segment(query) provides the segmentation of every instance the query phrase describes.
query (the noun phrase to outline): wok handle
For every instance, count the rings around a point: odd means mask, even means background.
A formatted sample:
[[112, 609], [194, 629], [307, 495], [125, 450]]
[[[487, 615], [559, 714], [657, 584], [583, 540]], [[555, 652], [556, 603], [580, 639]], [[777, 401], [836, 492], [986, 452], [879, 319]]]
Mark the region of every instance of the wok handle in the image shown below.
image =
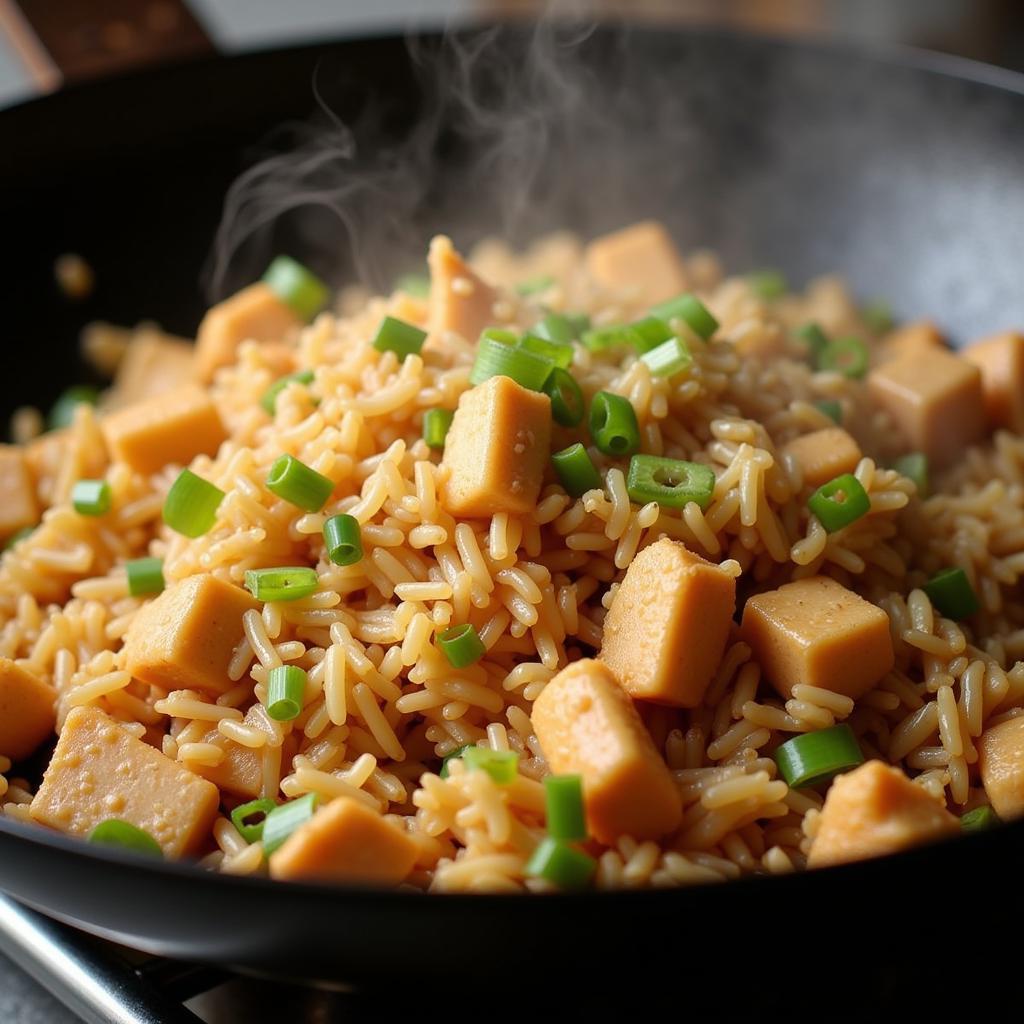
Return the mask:
[[0, 892], [0, 949], [55, 997], [88, 1024], [202, 1024], [200, 1018], [166, 996], [146, 980], [141, 972], [119, 957], [111, 947], [28, 909]]
[[150, 65], [214, 53], [213, 43], [184, 0], [0, 0], [0, 39], [5, 38], [41, 92], [51, 92], [67, 84]]

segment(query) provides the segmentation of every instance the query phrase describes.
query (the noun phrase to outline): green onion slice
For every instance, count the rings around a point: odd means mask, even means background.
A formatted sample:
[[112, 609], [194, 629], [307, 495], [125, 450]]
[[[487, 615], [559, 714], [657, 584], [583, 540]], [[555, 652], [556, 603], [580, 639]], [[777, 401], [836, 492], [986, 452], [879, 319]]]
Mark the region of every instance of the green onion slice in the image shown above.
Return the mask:
[[929, 490], [929, 465], [927, 456], [919, 451], [901, 456], [895, 460], [893, 467], [896, 471], [912, 480], [920, 497], [926, 497]]
[[975, 832], [987, 830], [1000, 824], [1000, 819], [991, 806], [987, 805], [982, 805], [962, 815], [960, 819], [961, 829], [965, 832]]
[[923, 589], [933, 604], [943, 616], [958, 621], [969, 617], [978, 611], [980, 605], [976, 594], [964, 570], [958, 567], [943, 569], [924, 585]]
[[555, 279], [550, 275], [541, 275], [521, 282], [514, 287], [519, 295], [526, 297], [545, 291], [555, 283]]
[[585, 402], [579, 385], [575, 379], [568, 371], [554, 366], [543, 389], [550, 399], [553, 419], [562, 426], [572, 427], [577, 425], [582, 421], [585, 411]]
[[562, 840], [547, 837], [540, 842], [527, 862], [524, 870], [527, 877], [541, 878], [564, 890], [577, 890], [587, 888], [597, 868], [597, 861], [581, 850]]
[[849, 378], [855, 379], [863, 377], [867, 372], [869, 365], [869, 355], [867, 347], [860, 338], [846, 337], [830, 341], [818, 356], [817, 363], [818, 369], [838, 372]]
[[219, 488], [187, 469], [183, 469], [170, 488], [163, 509], [163, 521], [175, 531], [191, 538], [199, 537], [209, 531], [215, 523], [218, 509], [226, 494]]
[[425, 299], [430, 296], [430, 280], [428, 274], [410, 273], [401, 276], [395, 281], [394, 290], [402, 291], [414, 298]]
[[267, 814], [263, 824], [262, 838], [264, 853], [268, 857], [273, 853], [301, 826], [313, 817], [318, 802], [316, 794], [310, 793], [284, 804], [277, 806]]
[[550, 360], [556, 368], [566, 369], [571, 365], [573, 357], [573, 349], [571, 344], [550, 340], [535, 334], [526, 333], [518, 342], [518, 347], [533, 354]]
[[842, 421], [842, 408], [839, 401], [831, 399], [822, 399], [814, 402], [815, 407], [839, 425]]
[[277, 721], [290, 721], [298, 717], [302, 710], [304, 695], [307, 683], [307, 673], [302, 669], [294, 665], [280, 665], [271, 669], [268, 675], [266, 707], [268, 716]]
[[148, 832], [120, 819], [107, 819], [96, 825], [88, 835], [88, 841], [95, 844], [120, 848], [151, 856], [163, 858], [163, 851], [160, 845]]
[[663, 507], [681, 509], [691, 502], [695, 502], [702, 510], [706, 510], [711, 503], [716, 481], [714, 472], [710, 467], [697, 463], [649, 455], [636, 454], [631, 458], [626, 481], [627, 491], [630, 499], [642, 505], [654, 500]]
[[672, 328], [664, 321], [652, 315], [630, 325], [633, 346], [639, 353], [644, 353], [656, 348], [674, 337]]
[[338, 514], [327, 519], [323, 528], [324, 541], [328, 556], [334, 564], [345, 566], [359, 562], [363, 556], [360, 523], [350, 514]]
[[319, 473], [288, 453], [277, 458], [271, 467], [266, 483], [267, 489], [284, 500], [309, 512], [318, 512], [330, 497], [334, 489], [333, 481]]
[[861, 317], [869, 329], [877, 333], [883, 333], [890, 330], [894, 324], [893, 312], [890, 304], [884, 300], [873, 300], [865, 305], [861, 310]]
[[425, 412], [423, 422], [423, 437], [428, 447], [435, 449], [443, 449], [448, 431], [453, 420], [454, 414], [452, 410], [433, 408]]
[[590, 490], [601, 489], [603, 485], [601, 478], [586, 449], [581, 443], [576, 443], [550, 456], [552, 463], [560, 482], [567, 493], [575, 499]]
[[515, 780], [518, 769], [518, 754], [513, 751], [497, 751], [477, 746], [471, 746], [463, 752], [462, 758], [467, 768], [471, 770], [481, 770], [487, 772], [497, 784], [509, 784]]
[[544, 779], [547, 831], [552, 838], [568, 841], [584, 841], [588, 835], [586, 825], [581, 775], [549, 775]]
[[693, 294], [686, 293], [652, 307], [651, 314], [669, 324], [674, 320], [682, 320], [695, 334], [707, 341], [718, 328], [719, 322]]
[[579, 339], [581, 335], [589, 326], [589, 318], [581, 315], [562, 314], [550, 312], [539, 323], [535, 325], [530, 333], [535, 336], [555, 342], [565, 344]]
[[319, 582], [318, 575], [314, 569], [307, 567], [277, 567], [249, 570], [245, 572], [244, 585], [257, 600], [264, 602], [297, 600], [311, 595], [316, 592]]
[[128, 561], [125, 565], [129, 594], [133, 596], [142, 596], [161, 593], [165, 587], [165, 581], [163, 573], [163, 560], [155, 557], [145, 557]]
[[640, 447], [640, 430], [634, 409], [629, 400], [622, 396], [601, 390], [595, 395], [591, 404], [589, 420], [589, 429], [597, 448], [605, 454], [622, 457], [633, 454]]
[[314, 381], [314, 372], [310, 370], [304, 370], [283, 376], [273, 382], [260, 399], [261, 407], [271, 416], [275, 415], [277, 397], [286, 386], [293, 382], [308, 385]]
[[615, 324], [589, 330], [583, 333], [581, 341], [584, 346], [594, 352], [605, 351], [622, 346], [628, 346], [635, 347], [636, 337], [632, 327], [626, 324]]
[[449, 627], [438, 635], [438, 643], [450, 664], [456, 668], [466, 667], [478, 661], [487, 651], [473, 624], [466, 623]]
[[854, 475], [847, 473], [837, 477], [818, 488], [808, 499], [808, 507], [828, 533], [832, 533], [844, 528], [863, 516], [870, 510], [870, 500], [864, 488]]
[[765, 301], [771, 301], [781, 297], [788, 291], [788, 285], [785, 276], [778, 269], [762, 269], [751, 273], [746, 276], [748, 284], [757, 297]]
[[796, 336], [806, 347], [808, 359], [817, 367], [822, 354], [829, 344], [829, 340], [827, 336], [817, 323], [810, 322], [797, 329]]
[[303, 320], [311, 320], [327, 303], [330, 292], [326, 284], [301, 264], [290, 257], [282, 255], [274, 259], [263, 276], [263, 280], [279, 299], [288, 306]]
[[865, 760], [850, 726], [844, 723], [832, 727], [795, 736], [778, 747], [774, 756], [782, 777], [791, 788], [799, 788], [817, 785], [861, 764]]
[[106, 514], [110, 509], [112, 498], [112, 493], [109, 483], [104, 480], [78, 480], [73, 487], [71, 497], [72, 505], [79, 515], [98, 517]]
[[245, 841], [251, 844], [258, 841], [262, 838], [266, 818], [277, 806], [274, 801], [266, 798], [261, 798], [250, 801], [235, 808], [231, 813], [230, 818], [233, 825]]
[[441, 778], [449, 778], [449, 762], [455, 760], [461, 759], [464, 753], [474, 745], [472, 744], [464, 744], [443, 757], [439, 774]]
[[652, 375], [656, 377], [670, 377], [688, 368], [692, 363], [692, 357], [688, 347], [684, 341], [677, 337], [673, 337], [657, 346], [643, 353], [640, 358], [648, 367]]
[[97, 388], [90, 385], [76, 385], [65, 390], [57, 399], [50, 410], [47, 419], [48, 430], [56, 430], [69, 426], [73, 421], [75, 408], [81, 404], [96, 405], [99, 400], [99, 392]]
[[401, 361], [409, 355], [419, 354], [428, 333], [411, 324], [396, 318], [386, 316], [381, 323], [373, 342], [373, 347], [380, 352], [392, 351], [396, 353]]
[[552, 360], [498, 339], [494, 334], [485, 331], [479, 341], [476, 358], [469, 380], [474, 385], [478, 385], [495, 376], [507, 376], [525, 388], [541, 392], [554, 366]]

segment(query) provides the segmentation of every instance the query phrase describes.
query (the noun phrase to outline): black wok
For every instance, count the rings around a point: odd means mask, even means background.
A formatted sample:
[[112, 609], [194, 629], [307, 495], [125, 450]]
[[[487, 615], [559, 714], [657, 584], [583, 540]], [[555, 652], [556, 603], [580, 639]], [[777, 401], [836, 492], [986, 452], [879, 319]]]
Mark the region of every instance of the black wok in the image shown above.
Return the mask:
[[[958, 342], [1024, 321], [1024, 78], [965, 62], [906, 52], [883, 55], [717, 32], [634, 30], [627, 43], [600, 31], [581, 45], [582, 58], [599, 72], [647, 67], [669, 113], [648, 121], [632, 95], [606, 107], [607, 121], [634, 117], [637, 136], [664, 138], [664, 144], [571, 164], [570, 182], [554, 157], [538, 178], [538, 197], [517, 222], [519, 234], [565, 225], [596, 233], [630, 216], [661, 215], [686, 247], [713, 246], [737, 269], [776, 265], [798, 283], [824, 269], [841, 269], [863, 297], [888, 297], [900, 317], [934, 316]], [[527, 898], [442, 896], [290, 885], [206, 874], [187, 865], [152, 864], [0, 819], [0, 889], [47, 913], [94, 933], [152, 952], [284, 975], [359, 981], [452, 976], [453, 965], [477, 981], [555, 959], [563, 979], [588, 978], [604, 990], [637, 981], [675, 988], [722, 984], [742, 1004], [768, 975], [781, 971], [796, 991], [814, 968], [871, 992], [913, 977], [919, 951], [949, 948], [961, 980], [984, 949], [988, 978], [997, 973], [998, 947], [984, 936], [1016, 933], [1024, 902], [1015, 879], [1024, 851], [1024, 823], [884, 860], [808, 874], [665, 892]], [[77, 329], [92, 316], [128, 323], [150, 317], [183, 334], [193, 331], [205, 302], [198, 282], [225, 191], [267, 129], [312, 109], [311, 77], [315, 66], [326, 101], [347, 118], [368, 93], [382, 98], [393, 131], [407, 131], [420, 99], [402, 40], [385, 38], [205, 62], [74, 89], [0, 114], [0, 222], [3, 226], [4, 413], [27, 401], [44, 405], [83, 373], [73, 351]], [[82, 252], [98, 271], [99, 289], [83, 306], [60, 301], [52, 282], [52, 258], [67, 250]], [[455, 206], [424, 201], [413, 229], [424, 235]], [[332, 266], [321, 252], [317, 269], [342, 278], [348, 264], [341, 242]], [[465, 158], [466, 139], [438, 143], [443, 162]], [[452, 226], [464, 238], [485, 226], [475, 217]], [[427, 192], [444, 196], [444, 162]], [[743, 985], [732, 982], [737, 949], [745, 965]]]

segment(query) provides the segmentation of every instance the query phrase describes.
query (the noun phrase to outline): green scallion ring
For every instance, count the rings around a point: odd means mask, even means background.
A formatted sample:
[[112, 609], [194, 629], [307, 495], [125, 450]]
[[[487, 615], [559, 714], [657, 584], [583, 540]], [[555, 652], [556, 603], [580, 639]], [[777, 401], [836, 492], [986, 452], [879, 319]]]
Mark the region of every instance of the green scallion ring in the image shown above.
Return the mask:
[[988, 830], [1000, 824], [1000, 819], [992, 807], [988, 805], [982, 805], [960, 816], [960, 828], [965, 832], [975, 832]]
[[637, 352], [644, 353], [656, 348], [674, 337], [672, 329], [665, 321], [653, 316], [649, 316], [631, 324], [630, 328], [632, 332], [632, 343]]
[[554, 366], [543, 389], [551, 401], [552, 418], [560, 425], [570, 427], [578, 425], [582, 420], [585, 413], [585, 403], [581, 389], [574, 377], [566, 370]]
[[262, 837], [266, 818], [277, 806], [274, 801], [266, 798], [260, 798], [248, 802], [237, 807], [231, 812], [230, 818], [233, 825], [245, 841], [251, 844], [259, 841]]
[[764, 301], [771, 301], [779, 298], [786, 294], [788, 287], [787, 281], [783, 273], [776, 269], [762, 269], [747, 274], [746, 279], [749, 286], [756, 296]]
[[330, 497], [334, 489], [334, 482], [303, 463], [290, 454], [285, 454], [277, 458], [272, 465], [266, 481], [267, 489], [289, 503], [310, 512], [318, 512]]
[[409, 273], [400, 276], [394, 283], [394, 290], [401, 291], [414, 298], [421, 299], [429, 298], [430, 292], [430, 280], [429, 275], [422, 273]]
[[109, 483], [104, 480], [78, 480], [73, 487], [71, 497], [73, 507], [78, 514], [85, 516], [97, 517], [105, 515], [110, 509], [112, 498], [112, 493]]
[[214, 525], [219, 507], [225, 496], [224, 492], [188, 469], [183, 469], [169, 490], [163, 509], [163, 520], [170, 528], [187, 537], [196, 538], [208, 532]]
[[604, 351], [623, 346], [636, 347], [636, 336], [631, 326], [626, 324], [615, 324], [592, 329], [583, 333], [581, 340], [584, 347], [594, 352]]
[[830, 341], [820, 353], [817, 360], [818, 369], [837, 372], [851, 379], [859, 379], [865, 375], [869, 367], [869, 355], [867, 347], [860, 338], [846, 337]]
[[694, 333], [704, 340], [708, 340], [718, 328], [719, 322], [696, 297], [689, 293], [685, 293], [651, 308], [651, 314], [671, 325], [672, 321], [679, 320], [686, 324]]
[[155, 557], [145, 557], [127, 561], [125, 567], [129, 593], [132, 596], [142, 596], [161, 593], [165, 587], [165, 579], [163, 573], [163, 560]]
[[837, 477], [818, 488], [808, 499], [808, 507], [829, 534], [844, 528], [868, 513], [870, 509], [870, 499], [864, 488], [854, 475], [847, 473]]
[[555, 283], [555, 279], [550, 275], [541, 275], [518, 283], [515, 287], [516, 292], [523, 297], [528, 297], [539, 293], [545, 291]]
[[342, 566], [353, 565], [363, 558], [360, 523], [350, 514], [338, 514], [327, 519], [323, 528], [323, 537], [328, 556], [333, 563]]
[[263, 275], [263, 281], [280, 300], [291, 308], [293, 312], [303, 320], [311, 320], [327, 303], [330, 291], [326, 284], [301, 264], [290, 257], [282, 255], [274, 259]]
[[309, 793], [285, 804], [277, 806], [267, 814], [263, 824], [262, 839], [264, 854], [269, 857], [301, 826], [312, 818], [316, 810], [318, 799], [315, 793]]
[[486, 652], [486, 648], [473, 625], [466, 623], [449, 627], [438, 635], [438, 643], [450, 664], [456, 668], [462, 668], [477, 662]]
[[476, 358], [469, 380], [475, 387], [495, 376], [507, 376], [524, 388], [541, 392], [554, 366], [550, 359], [514, 345], [499, 340], [491, 333], [485, 332], [479, 340]]
[[465, 750], [462, 756], [463, 761], [468, 769], [485, 771], [498, 784], [508, 784], [514, 781], [518, 772], [518, 754], [513, 751], [497, 751], [474, 745]]
[[429, 448], [436, 449], [443, 449], [448, 431], [453, 420], [454, 414], [452, 410], [437, 408], [426, 410], [423, 420], [423, 438]]
[[976, 613], [981, 608], [977, 596], [964, 570], [958, 567], [953, 567], [941, 571], [931, 578], [923, 587], [931, 602], [943, 616], [956, 621], [965, 619]]
[[273, 567], [245, 571], [244, 585], [256, 599], [263, 602], [286, 601], [302, 599], [315, 593], [319, 585], [319, 579], [315, 570], [308, 567]]
[[588, 836], [583, 798], [582, 779], [580, 775], [570, 774], [568, 775], [548, 775], [544, 780], [546, 812], [546, 825], [548, 833], [552, 838], [573, 842], [585, 840]]
[[929, 464], [927, 456], [920, 452], [912, 452], [897, 458], [893, 464], [893, 468], [902, 475], [908, 477], [915, 485], [918, 495], [923, 498], [928, 496], [929, 488]]
[[556, 368], [566, 370], [571, 365], [573, 357], [573, 349], [571, 344], [554, 341], [535, 334], [527, 333], [518, 341], [518, 347], [533, 354], [550, 360]]
[[714, 472], [710, 467], [697, 463], [649, 455], [638, 454], [631, 457], [626, 480], [627, 491], [632, 501], [643, 504], [653, 501], [664, 507], [682, 509], [691, 502], [695, 502], [702, 510], [706, 510], [711, 503], [716, 481]]
[[603, 488], [603, 482], [586, 449], [581, 443], [576, 443], [551, 455], [551, 462], [562, 486], [571, 497], [581, 497], [586, 491]]
[[634, 454], [640, 446], [640, 430], [633, 406], [625, 397], [601, 390], [594, 397], [591, 404], [589, 419], [589, 428], [596, 447], [605, 454], [621, 457]]
[[581, 334], [589, 325], [589, 318], [580, 318], [552, 312], [547, 314], [544, 318], [532, 328], [530, 334], [556, 343], [567, 344], [579, 339]]
[[312, 383], [314, 379], [314, 372], [310, 370], [305, 370], [282, 376], [273, 382], [260, 399], [261, 406], [269, 415], [274, 416], [276, 409], [276, 403], [278, 396], [289, 384], [294, 382], [305, 385]]
[[657, 377], [671, 377], [690, 367], [692, 363], [692, 356], [688, 347], [684, 341], [677, 337], [673, 337], [654, 348], [648, 350], [640, 356], [640, 360], [646, 364], [652, 376]]
[[548, 836], [541, 841], [525, 865], [524, 872], [527, 877], [543, 879], [563, 890], [568, 891], [584, 889], [589, 885], [597, 867], [597, 861], [581, 850], [567, 842]]
[[386, 316], [381, 323], [373, 342], [373, 347], [380, 352], [393, 351], [402, 362], [409, 355], [418, 355], [427, 336], [427, 332], [411, 324], [393, 317]]
[[832, 727], [798, 735], [782, 744], [776, 749], [774, 757], [784, 781], [793, 789], [817, 785], [830, 779], [840, 773], [851, 769], [863, 763], [864, 757], [850, 726], [844, 723]]
[[842, 420], [842, 407], [839, 401], [831, 399], [822, 399], [814, 402], [814, 406], [825, 415], [831, 419], [837, 424], [841, 424]]
[[466, 744], [457, 748], [442, 758], [442, 762], [439, 774], [441, 778], [449, 778], [449, 762], [455, 760], [461, 759], [464, 753], [474, 745], [472, 744]]
[[821, 355], [830, 343], [827, 336], [817, 323], [809, 322], [795, 331], [797, 337], [806, 347], [807, 356], [810, 362], [816, 366], [818, 365]]
[[76, 385], [67, 389], [56, 399], [47, 416], [47, 426], [49, 430], [57, 430], [68, 426], [73, 422], [75, 409], [81, 404], [96, 405], [99, 400], [99, 389], [90, 385]]
[[302, 669], [294, 665], [280, 665], [271, 669], [267, 678], [266, 712], [274, 721], [290, 721], [298, 717], [303, 707], [303, 698], [307, 683], [307, 673]]
[[162, 847], [149, 833], [125, 821], [111, 818], [103, 821], [96, 825], [88, 835], [88, 842], [100, 845], [109, 846], [131, 851], [149, 856], [163, 857]]

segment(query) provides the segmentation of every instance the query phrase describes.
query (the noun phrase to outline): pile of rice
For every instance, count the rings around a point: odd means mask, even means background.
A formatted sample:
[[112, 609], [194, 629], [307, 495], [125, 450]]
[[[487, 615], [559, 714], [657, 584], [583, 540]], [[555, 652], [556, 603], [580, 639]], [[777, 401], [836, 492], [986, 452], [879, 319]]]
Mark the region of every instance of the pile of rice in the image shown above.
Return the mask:
[[[435, 335], [404, 363], [370, 344], [385, 313], [424, 323], [427, 306], [406, 293], [377, 298], [351, 291], [295, 338], [296, 365], [316, 369], [313, 385], [289, 384], [270, 423], [258, 401], [278, 374], [262, 346], [249, 341], [210, 388], [231, 436], [215, 458], [198, 457], [191, 468], [226, 492], [214, 529], [194, 541], [172, 533], [160, 522], [163, 501], [177, 468], [146, 479], [108, 461], [94, 409], [79, 405], [67, 444], [38, 481], [47, 510], [37, 531], [4, 555], [0, 569], [0, 654], [17, 660], [57, 689], [59, 725], [72, 707], [93, 704], [184, 765], [216, 764], [233, 741], [259, 747], [265, 796], [348, 795], [398, 819], [420, 848], [411, 884], [437, 891], [543, 889], [546, 883], [524, 879], [524, 864], [544, 833], [544, 757], [530, 724], [531, 705], [559, 668], [599, 648], [605, 613], [636, 551], [667, 534], [739, 578], [741, 596], [823, 572], [887, 611], [897, 667], [860, 701], [803, 685], [785, 703], [765, 684], [749, 647], [733, 635], [702, 706], [689, 712], [649, 706], [643, 716], [684, 797], [683, 827], [659, 843], [625, 838], [598, 852], [598, 888], [665, 886], [803, 868], [823, 798], [780, 781], [771, 751], [792, 735], [846, 721], [866, 754], [903, 766], [931, 795], [960, 812], [987, 801], [969, 773], [982, 729], [1023, 710], [1024, 608], [1015, 591], [1024, 565], [1024, 441], [1002, 432], [963, 459], [923, 501], [908, 478], [884, 467], [895, 453], [892, 426], [868, 404], [863, 382], [809, 368], [791, 332], [812, 319], [829, 333], [878, 340], [837, 278], [817, 279], [803, 292], [764, 302], [744, 278], [725, 278], [712, 254], [698, 253], [685, 262], [690, 286], [722, 324], [711, 343], [690, 336], [693, 365], [670, 380], [653, 378], [640, 360], [577, 348], [572, 370], [588, 399], [600, 389], [626, 395], [637, 412], [644, 452], [707, 463], [718, 475], [713, 501], [706, 512], [630, 505], [620, 461], [591, 452], [607, 484], [575, 500], [550, 481], [528, 516], [456, 521], [439, 501], [440, 459], [421, 439], [423, 410], [455, 407], [469, 380], [475, 345], [453, 334]], [[159, 692], [126, 673], [121, 642], [144, 599], [129, 597], [122, 562], [149, 553], [163, 558], [167, 583], [205, 571], [241, 585], [247, 568], [304, 563], [318, 567], [321, 589], [311, 597], [247, 613], [229, 675], [238, 684], [213, 704], [196, 691]], [[527, 327], [547, 308], [590, 314], [595, 325], [632, 320], [647, 312], [631, 295], [603, 292], [584, 272], [578, 240], [556, 235], [518, 257], [496, 242], [480, 246], [471, 261], [485, 278], [510, 287], [495, 320]], [[824, 397], [841, 402], [844, 424], [868, 453], [855, 472], [871, 499], [870, 513], [836, 534], [811, 525], [798, 466], [778, 453], [795, 436], [833, 424], [813, 403]], [[265, 719], [261, 731], [240, 724], [245, 710], [265, 696], [267, 672], [284, 661], [307, 669], [314, 695], [294, 723]], [[338, 483], [324, 512], [307, 515], [263, 486], [272, 461], [287, 451]], [[940, 617], [920, 587], [937, 569], [963, 566], [984, 606], [969, 628]], [[220, 816], [205, 867], [241, 875], [264, 870], [263, 852]], [[453, 760], [448, 778], [439, 777], [440, 759], [466, 743], [519, 753], [519, 778], [506, 786]], [[320, 533], [326, 516], [345, 511], [361, 522], [365, 559], [344, 569], [327, 562]], [[435, 633], [463, 621], [475, 625], [488, 650], [481, 662], [455, 671], [432, 644]], [[102, 520], [78, 516], [67, 502], [75, 480], [105, 474], [113, 490], [113, 512]], [[26, 821], [32, 786], [0, 761], [3, 813]], [[517, 300], [510, 286], [541, 274], [555, 281], [530, 299]], [[201, 741], [218, 720], [225, 723], [215, 743]]]

